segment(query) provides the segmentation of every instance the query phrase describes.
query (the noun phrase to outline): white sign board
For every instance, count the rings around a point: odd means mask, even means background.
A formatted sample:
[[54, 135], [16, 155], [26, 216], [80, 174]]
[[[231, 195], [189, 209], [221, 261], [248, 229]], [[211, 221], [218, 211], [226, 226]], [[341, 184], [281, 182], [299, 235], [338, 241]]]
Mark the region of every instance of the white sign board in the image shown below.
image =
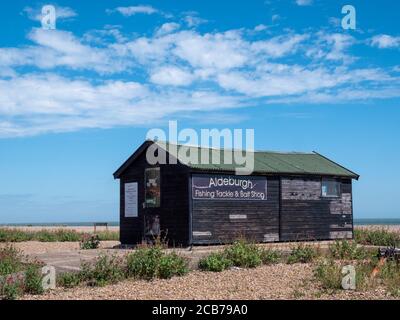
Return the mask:
[[137, 181], [132, 183], [125, 183], [125, 217], [138, 217], [138, 185]]

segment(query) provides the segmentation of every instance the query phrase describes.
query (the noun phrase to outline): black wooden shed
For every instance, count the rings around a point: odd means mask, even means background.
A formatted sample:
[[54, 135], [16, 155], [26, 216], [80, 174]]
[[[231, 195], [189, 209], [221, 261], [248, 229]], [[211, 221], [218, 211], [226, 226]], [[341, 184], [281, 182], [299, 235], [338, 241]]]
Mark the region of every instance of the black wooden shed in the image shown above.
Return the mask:
[[[169, 148], [171, 144], [145, 141], [133, 154], [114, 174], [114, 179], [120, 179], [120, 240], [122, 244], [136, 244], [160, 234], [166, 237], [171, 245], [213, 244], [228, 243], [240, 237], [244, 237], [257, 242], [267, 242], [353, 238], [353, 210], [352, 179], [359, 179], [358, 175], [318, 153], [280, 152], [254, 152], [254, 172], [250, 175], [236, 175], [233, 165], [222, 163], [227, 150], [220, 150], [174, 145], [174, 152]], [[186, 152], [220, 153], [221, 164], [193, 164], [182, 158], [177, 151], [184, 147]], [[150, 164], [145, 156], [150, 147], [156, 147], [165, 152], [167, 159], [166, 163]]]

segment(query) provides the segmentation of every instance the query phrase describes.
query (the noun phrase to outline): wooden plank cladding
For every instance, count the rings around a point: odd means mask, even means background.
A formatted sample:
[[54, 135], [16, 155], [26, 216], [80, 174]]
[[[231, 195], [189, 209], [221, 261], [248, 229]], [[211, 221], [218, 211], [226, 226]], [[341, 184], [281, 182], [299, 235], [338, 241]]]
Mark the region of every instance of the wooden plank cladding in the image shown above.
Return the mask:
[[[233, 201], [232, 198], [226, 200], [222, 199], [192, 199], [192, 218], [193, 230], [200, 231], [210, 231], [212, 235], [205, 240], [205, 238], [193, 237], [193, 244], [199, 244], [210, 243], [217, 244], [226, 242], [230, 242], [238, 238], [243, 237], [259, 242], [264, 242], [279, 241], [279, 177], [244, 176], [239, 178], [243, 180], [250, 181], [246, 186], [252, 183], [253, 189], [262, 190], [266, 190], [266, 197], [257, 201], [257, 199], [248, 199], [239, 197]], [[229, 179], [229, 175], [213, 174], [194, 174], [191, 181], [198, 181], [200, 177], [207, 181], [214, 178], [225, 179]], [[232, 192], [240, 192], [241, 187], [237, 186]], [[223, 186], [218, 190], [225, 190]], [[261, 185], [256, 186], [257, 182]]]
[[321, 195], [321, 179], [315, 178], [311, 179], [287, 178], [283, 178], [281, 182], [282, 190], [282, 200], [319, 200]]
[[[282, 180], [282, 188], [281, 211], [281, 240], [286, 241], [315, 239], [324, 240], [342, 238], [351, 238], [353, 229], [351, 183], [349, 188], [349, 180], [338, 179], [342, 193], [337, 197], [322, 197], [321, 192], [321, 185], [322, 177], [318, 178], [283, 177]], [[300, 195], [293, 198], [292, 194]], [[320, 186], [318, 192], [317, 189], [318, 184]]]

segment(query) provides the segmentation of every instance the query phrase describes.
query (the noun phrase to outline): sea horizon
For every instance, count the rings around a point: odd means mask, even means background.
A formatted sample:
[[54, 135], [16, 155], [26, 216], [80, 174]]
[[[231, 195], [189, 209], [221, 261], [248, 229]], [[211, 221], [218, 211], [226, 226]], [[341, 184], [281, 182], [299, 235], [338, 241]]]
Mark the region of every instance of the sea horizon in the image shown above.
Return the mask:
[[[94, 223], [98, 223], [100, 221], [84, 222], [80, 222], [74, 221], [76, 222], [38, 222], [16, 223], [0, 223], [0, 226], [13, 226], [17, 227], [26, 226], [33, 226], [37, 227], [44, 226], [42, 227], [59, 226], [72, 227], [77, 226], [75, 227], [84, 226], [93, 226]], [[354, 218], [354, 225], [400, 225], [400, 218]], [[108, 226], [119, 226], [119, 221], [106, 221], [108, 224]]]

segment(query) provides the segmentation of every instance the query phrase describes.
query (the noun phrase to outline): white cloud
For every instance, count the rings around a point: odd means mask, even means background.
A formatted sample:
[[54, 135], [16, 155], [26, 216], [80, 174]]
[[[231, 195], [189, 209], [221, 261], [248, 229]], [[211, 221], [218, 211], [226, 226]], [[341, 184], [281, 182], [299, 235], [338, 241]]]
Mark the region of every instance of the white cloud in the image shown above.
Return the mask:
[[104, 128], [123, 125], [142, 125], [187, 112], [218, 111], [225, 108], [233, 108], [259, 104], [261, 98], [264, 103], [328, 102], [334, 101], [335, 95], [343, 100], [352, 101], [400, 96], [399, 76], [394, 68], [355, 67], [352, 63], [356, 59], [348, 53], [356, 40], [348, 34], [309, 31], [304, 34], [291, 31], [272, 36], [268, 33], [257, 33], [246, 29], [203, 33], [193, 29], [185, 30], [184, 24], [169, 22], [150, 35], [135, 37], [123, 34], [123, 29], [117, 26], [107, 26], [100, 30], [92, 30], [79, 37], [68, 31], [33, 29], [27, 34], [31, 44], [19, 47], [0, 48], [0, 137], [77, 130], [84, 128]]
[[254, 31], [258, 32], [266, 30], [268, 28], [267, 26], [263, 24], [261, 24], [257, 25], [254, 29]]
[[152, 73], [150, 78], [151, 82], [161, 85], [182, 86], [186, 86], [191, 84], [194, 79], [193, 75], [189, 72], [179, 68], [172, 66], [166, 66], [168, 67], [163, 67], [156, 70]]
[[124, 16], [128, 16], [126, 17], [132, 16], [138, 14], [147, 14], [149, 15], [154, 14], [158, 12], [159, 11], [151, 6], [145, 5], [139, 5], [139, 6], [119, 7], [116, 8], [112, 10], [108, 10], [109, 13], [114, 12], [118, 12]]
[[14, 78], [10, 80], [0, 80], [0, 138], [8, 137], [33, 135], [51, 132], [57, 132], [74, 131], [86, 128], [106, 128], [124, 125], [143, 125], [157, 121], [169, 116], [179, 113], [213, 110], [236, 107], [240, 102], [239, 98], [207, 91], [197, 90], [183, 90], [155, 91], [137, 82], [105, 81], [99, 84], [94, 84], [84, 80], [73, 80], [50, 74], [46, 74], [41, 76], [28, 74], [22, 77]]
[[51, 32], [39, 28], [35, 28], [28, 34], [28, 38], [36, 44], [35, 46], [30, 46], [23, 48], [0, 48], [0, 66], [9, 67], [28, 65], [34, 66], [43, 69], [50, 69], [58, 67], [66, 67], [77, 70], [81, 69], [88, 70], [94, 70], [101, 73], [107, 73], [125, 70], [127, 61], [123, 62], [112, 56], [111, 48], [98, 48], [85, 45], [70, 32], [58, 30], [51, 30]]
[[[61, 20], [75, 17], [78, 15], [72, 8], [68, 7], [55, 6], [57, 19]], [[41, 21], [42, 17], [41, 8], [33, 8], [28, 6], [23, 9], [23, 12], [27, 15], [29, 19], [37, 21]]]
[[180, 28], [180, 25], [178, 23], [170, 22], [169, 23], [165, 23], [159, 28], [158, 29], [156, 33], [157, 36], [164, 35], [175, 31]]
[[271, 57], [275, 58], [277, 57], [281, 57], [288, 54], [293, 54], [300, 43], [309, 37], [306, 35], [291, 35], [289, 36], [279, 36], [272, 38], [268, 40], [263, 40], [255, 42], [251, 44], [253, 50], [259, 53], [263, 53], [267, 55], [267, 57]]
[[218, 83], [224, 88], [230, 90], [234, 90], [248, 96], [259, 97], [284, 96], [299, 94], [303, 94], [312, 91], [328, 88], [333, 88], [348, 83], [359, 83], [365, 81], [386, 81], [391, 79], [386, 74], [382, 74], [374, 70], [355, 70], [352, 74], [348, 74], [346, 70], [333, 70], [321, 67], [313, 69], [296, 66], [270, 64], [266, 64], [259, 67], [257, 71], [245, 73], [237, 72], [223, 73], [218, 76]]
[[274, 14], [273, 16], [272, 14], [271, 20], [273, 23], [277, 21], [281, 18], [279, 14]]
[[184, 17], [184, 20], [188, 26], [188, 27], [193, 28], [191, 27], [196, 27], [200, 25], [209, 22], [205, 19], [201, 18], [195, 15], [197, 14], [195, 12]]
[[371, 45], [380, 48], [391, 48], [400, 47], [400, 36], [398, 37], [396, 37], [384, 34], [380, 34], [382, 35], [377, 35], [371, 38], [370, 41]]
[[229, 32], [212, 34], [208, 33], [204, 35], [192, 32], [183, 32], [175, 38], [173, 53], [180, 58], [190, 63], [193, 67], [204, 68], [210, 68], [223, 69], [243, 66], [248, 58], [246, 52], [245, 43], [238, 32], [234, 31], [227, 31]]
[[300, 6], [307, 6], [312, 5], [313, 1], [314, 0], [296, 0], [296, 4]]

